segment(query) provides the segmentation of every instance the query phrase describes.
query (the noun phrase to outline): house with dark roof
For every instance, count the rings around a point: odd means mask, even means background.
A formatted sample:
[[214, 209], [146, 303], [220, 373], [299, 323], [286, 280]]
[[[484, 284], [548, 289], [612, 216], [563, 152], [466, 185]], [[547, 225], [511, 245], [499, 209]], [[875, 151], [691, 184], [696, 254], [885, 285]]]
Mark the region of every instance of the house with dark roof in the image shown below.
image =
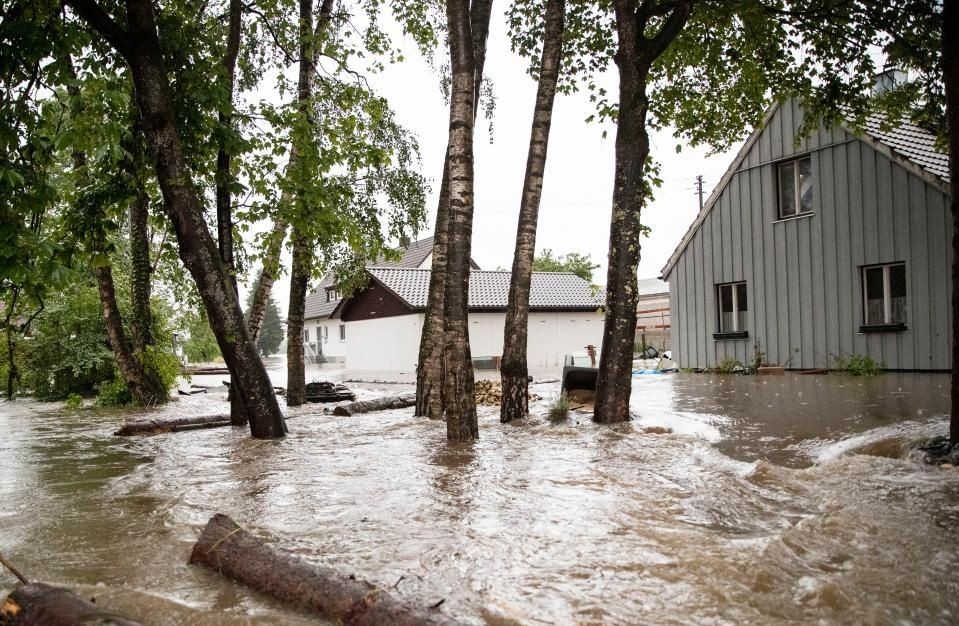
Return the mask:
[[[333, 314], [343, 295], [337, 290], [335, 275], [330, 273], [308, 294], [305, 302], [304, 325], [304, 351], [307, 359], [311, 362], [345, 362], [346, 356], [347, 331], [346, 324]], [[429, 237], [409, 243], [405, 243], [393, 251], [399, 258], [391, 259], [382, 256], [368, 265], [383, 268], [430, 268], [432, 261], [433, 238]], [[471, 267], [475, 270], [480, 267], [471, 259]]]
[[[344, 327], [345, 364], [352, 370], [414, 371], [417, 363], [420, 338], [428, 296], [430, 269], [394, 267], [368, 267], [369, 284], [366, 288], [340, 300], [329, 315]], [[565, 353], [584, 351], [585, 345], [600, 345], [604, 320], [600, 297], [588, 282], [571, 273], [534, 272], [532, 277], [529, 320], [529, 367], [534, 368], [561, 367]], [[468, 302], [470, 343], [474, 364], [480, 368], [493, 368], [502, 354], [505, 319], [511, 272], [473, 270], [470, 274]]]
[[868, 355], [889, 370], [948, 370], [951, 366], [951, 219], [948, 157], [937, 149], [933, 133], [908, 123], [889, 124], [879, 115], [867, 119], [864, 132], [856, 133], [850, 125], [822, 126], [806, 138], [799, 135], [804, 110], [795, 99], [771, 106], [762, 124], [750, 135], [661, 272], [669, 284], [674, 358], [682, 367], [711, 368], [727, 357], [749, 363], [761, 351], [766, 361], [797, 369], [834, 367], [837, 357]]

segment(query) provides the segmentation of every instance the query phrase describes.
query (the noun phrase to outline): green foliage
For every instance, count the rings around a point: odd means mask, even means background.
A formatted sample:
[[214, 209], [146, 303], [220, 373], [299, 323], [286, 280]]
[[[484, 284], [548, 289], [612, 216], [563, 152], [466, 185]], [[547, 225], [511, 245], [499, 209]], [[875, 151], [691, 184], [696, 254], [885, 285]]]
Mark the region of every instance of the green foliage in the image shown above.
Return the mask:
[[882, 366], [870, 356], [861, 354], [853, 354], [846, 356], [837, 355], [833, 357], [833, 362], [834, 369], [840, 370], [854, 376], [874, 376], [882, 373]]
[[570, 405], [568, 397], [565, 392], [561, 392], [552, 402], [549, 408], [548, 414], [551, 419], [559, 420], [568, 418]]
[[258, 349], [263, 356], [268, 356], [276, 353], [279, 349], [280, 345], [285, 337], [285, 333], [277, 304], [271, 295], [268, 301], [264, 314], [263, 325], [258, 342]]
[[181, 364], [179, 358], [166, 346], [171, 346], [171, 343], [165, 343], [161, 345], [156, 345], [146, 346], [141, 358], [142, 364], [146, 370], [154, 372], [160, 379], [165, 389], [172, 389], [181, 373]]
[[96, 387], [97, 394], [96, 401], [98, 405], [114, 407], [125, 406], [131, 404], [133, 399], [126, 382], [118, 375], [113, 378], [98, 383]]
[[533, 271], [554, 272], [570, 272], [582, 278], [592, 284], [593, 280], [593, 272], [600, 265], [593, 263], [589, 254], [583, 255], [575, 252], [564, 255], [554, 256], [552, 249], [545, 249], [533, 259]]
[[731, 374], [743, 371], [743, 364], [738, 360], [733, 357], [726, 357], [721, 360], [714, 370], [715, 373], [722, 374]]
[[83, 403], [83, 397], [75, 393], [71, 393], [73, 394], [68, 395], [64, 403], [65, 408], [69, 409], [74, 410], [81, 408]]
[[203, 308], [197, 311], [191, 312], [186, 318], [189, 337], [183, 345], [184, 354], [190, 362], [197, 363], [210, 362], [220, 356], [220, 350]]
[[768, 365], [765, 352], [762, 350], [760, 341], [756, 340], [754, 344], [753, 359], [751, 365], [754, 370], [757, 370]]

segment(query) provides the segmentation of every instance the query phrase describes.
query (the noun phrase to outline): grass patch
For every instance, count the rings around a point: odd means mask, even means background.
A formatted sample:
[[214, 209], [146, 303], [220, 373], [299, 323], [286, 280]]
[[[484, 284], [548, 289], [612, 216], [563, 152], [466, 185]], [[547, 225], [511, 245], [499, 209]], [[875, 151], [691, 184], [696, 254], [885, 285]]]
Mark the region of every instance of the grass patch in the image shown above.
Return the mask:
[[870, 356], [859, 354], [852, 354], [848, 356], [834, 356], [834, 369], [840, 370], [854, 376], [874, 376], [882, 373], [882, 366]]
[[548, 414], [550, 418], [556, 420], [568, 418], [570, 405], [568, 395], [564, 392], [562, 392], [554, 399], [549, 408]]

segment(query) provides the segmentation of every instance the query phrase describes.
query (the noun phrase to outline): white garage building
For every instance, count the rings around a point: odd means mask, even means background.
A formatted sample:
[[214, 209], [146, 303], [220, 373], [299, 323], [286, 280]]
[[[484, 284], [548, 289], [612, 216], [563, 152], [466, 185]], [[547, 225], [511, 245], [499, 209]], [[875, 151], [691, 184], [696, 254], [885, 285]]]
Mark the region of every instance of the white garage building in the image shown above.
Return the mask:
[[[316, 328], [335, 327], [336, 331], [319, 331], [333, 334], [325, 345], [329, 346], [335, 339], [344, 356], [347, 369], [359, 371], [380, 370], [410, 372], [416, 369], [421, 330], [427, 301], [430, 273], [428, 269], [401, 267], [368, 267], [370, 281], [367, 288], [348, 297], [340, 299], [324, 319], [318, 319]], [[528, 350], [528, 361], [530, 369], [561, 368], [565, 353], [584, 351], [586, 345], [601, 345], [604, 316], [599, 298], [590, 284], [572, 273], [534, 272], [531, 287]], [[510, 271], [473, 271], [470, 275], [469, 300], [470, 345], [474, 363], [479, 368], [493, 368], [502, 354], [505, 318], [510, 280]]]

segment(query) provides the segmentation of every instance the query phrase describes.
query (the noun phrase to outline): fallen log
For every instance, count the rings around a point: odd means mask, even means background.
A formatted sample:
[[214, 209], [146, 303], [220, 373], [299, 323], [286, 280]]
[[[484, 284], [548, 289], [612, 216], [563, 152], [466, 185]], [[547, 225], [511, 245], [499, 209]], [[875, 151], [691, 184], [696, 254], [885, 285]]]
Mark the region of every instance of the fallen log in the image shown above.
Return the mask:
[[341, 575], [331, 569], [310, 565], [292, 556], [267, 547], [225, 515], [217, 514], [211, 518], [193, 549], [189, 563], [202, 565], [283, 601], [313, 610], [327, 618], [349, 626], [454, 626], [457, 622], [433, 610], [411, 606], [394, 598], [386, 591], [352, 577]]
[[224, 366], [211, 366], [207, 367], [183, 367], [181, 370], [183, 374], [196, 375], [205, 375], [228, 374], [230, 373], [229, 369]]
[[212, 428], [230, 425], [230, 416], [222, 414], [217, 415], [195, 416], [169, 419], [141, 420], [126, 423], [113, 434], [116, 436], [149, 435], [207, 428]]
[[92, 603], [78, 597], [68, 590], [40, 583], [22, 584], [9, 594], [0, 607], [0, 626], [74, 626], [80, 624], [89, 624], [103, 626], [141, 626], [141, 624], [104, 610]]
[[363, 401], [354, 402], [347, 404], [335, 407], [333, 411], [333, 415], [340, 416], [351, 416], [355, 414], [403, 408], [414, 406], [416, 401], [415, 394], [405, 394], [397, 396], [390, 396]]

